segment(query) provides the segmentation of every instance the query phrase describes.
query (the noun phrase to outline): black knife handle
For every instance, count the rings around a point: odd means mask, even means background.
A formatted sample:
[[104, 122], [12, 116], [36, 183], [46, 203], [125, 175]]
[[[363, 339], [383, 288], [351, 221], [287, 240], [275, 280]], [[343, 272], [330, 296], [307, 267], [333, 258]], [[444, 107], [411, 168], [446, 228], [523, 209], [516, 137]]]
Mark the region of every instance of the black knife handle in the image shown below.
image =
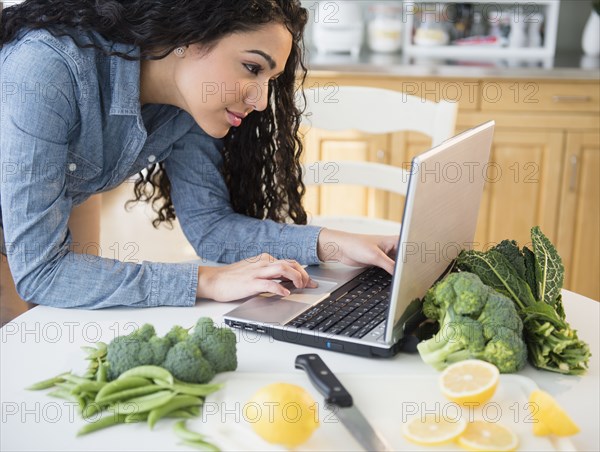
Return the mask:
[[295, 368], [302, 369], [307, 373], [312, 384], [317, 388], [320, 393], [324, 395], [327, 403], [341, 407], [349, 407], [353, 405], [352, 397], [323, 361], [318, 354], [305, 354], [303, 355], [298, 355], [295, 360]]

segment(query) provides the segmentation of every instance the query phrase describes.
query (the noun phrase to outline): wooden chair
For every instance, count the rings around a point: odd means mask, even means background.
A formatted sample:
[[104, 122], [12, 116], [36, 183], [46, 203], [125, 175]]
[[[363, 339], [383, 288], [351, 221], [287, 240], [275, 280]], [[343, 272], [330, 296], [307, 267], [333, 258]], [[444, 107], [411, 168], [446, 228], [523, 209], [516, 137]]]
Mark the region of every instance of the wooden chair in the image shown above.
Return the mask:
[[[432, 145], [436, 145], [454, 135], [457, 110], [457, 104], [445, 101], [433, 102], [400, 92], [376, 88], [351, 86], [328, 86], [305, 90], [306, 106], [303, 118], [303, 126], [312, 129], [331, 131], [355, 131], [371, 134], [386, 134], [395, 132], [412, 131], [420, 132], [432, 139]], [[331, 169], [335, 167], [334, 184], [355, 185], [383, 190], [387, 192], [405, 196], [409, 175], [407, 170], [396, 166], [374, 162], [345, 160], [329, 161], [318, 160], [304, 163], [304, 185], [331, 185]], [[359, 233], [368, 233], [375, 231], [398, 235], [401, 225], [394, 221], [361, 216], [328, 216], [326, 211], [320, 215], [311, 217], [310, 224]]]

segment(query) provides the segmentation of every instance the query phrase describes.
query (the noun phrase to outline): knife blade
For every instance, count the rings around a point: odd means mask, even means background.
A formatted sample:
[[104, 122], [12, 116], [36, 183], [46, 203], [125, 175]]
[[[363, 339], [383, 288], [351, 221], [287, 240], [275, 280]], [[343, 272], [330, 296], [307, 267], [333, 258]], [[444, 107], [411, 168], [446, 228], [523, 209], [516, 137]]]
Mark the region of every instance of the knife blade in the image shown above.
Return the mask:
[[334, 414], [361, 445], [366, 451], [392, 451], [382, 437], [370, 424], [354, 404], [351, 395], [317, 354], [305, 354], [296, 356], [295, 368], [305, 370], [311, 382], [325, 398], [325, 402], [336, 407]]

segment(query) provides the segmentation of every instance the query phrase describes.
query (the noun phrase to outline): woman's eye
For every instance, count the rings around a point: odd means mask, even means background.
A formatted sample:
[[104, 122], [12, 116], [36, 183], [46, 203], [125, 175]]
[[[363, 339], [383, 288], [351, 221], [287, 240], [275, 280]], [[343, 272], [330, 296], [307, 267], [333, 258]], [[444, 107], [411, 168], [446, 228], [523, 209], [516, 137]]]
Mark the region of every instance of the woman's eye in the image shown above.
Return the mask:
[[261, 70], [260, 66], [251, 64], [246, 64], [244, 65], [248, 71], [255, 75], [258, 75]]

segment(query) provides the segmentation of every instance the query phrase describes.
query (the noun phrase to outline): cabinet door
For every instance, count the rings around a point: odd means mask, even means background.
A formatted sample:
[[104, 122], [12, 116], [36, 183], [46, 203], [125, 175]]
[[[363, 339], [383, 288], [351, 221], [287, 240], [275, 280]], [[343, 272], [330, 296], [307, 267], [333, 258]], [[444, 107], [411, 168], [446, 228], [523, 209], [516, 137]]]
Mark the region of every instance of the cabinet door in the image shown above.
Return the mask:
[[569, 133], [566, 140], [565, 169], [564, 173], [557, 247], [565, 266], [565, 288], [600, 301], [600, 206], [598, 201], [600, 197], [600, 137], [597, 133]]
[[[390, 134], [372, 135], [351, 131], [335, 132], [312, 129], [306, 133], [304, 140], [306, 149], [304, 161], [308, 164], [307, 179], [312, 177], [326, 181], [324, 185], [308, 187], [304, 202], [305, 207], [308, 213], [314, 215], [348, 215], [384, 218], [387, 211], [387, 198], [383, 192], [358, 186], [341, 186], [336, 179], [337, 168], [335, 162], [340, 160], [363, 161], [372, 161], [387, 164], [389, 152]], [[316, 166], [311, 166], [310, 162], [318, 160], [332, 163], [325, 167], [326, 174], [315, 174]]]
[[486, 180], [475, 239], [477, 249], [487, 249], [504, 239], [512, 239], [523, 245], [530, 243], [530, 228], [538, 224], [553, 243], [556, 241], [560, 185], [563, 161], [563, 132], [525, 132], [505, 129], [496, 131], [489, 165], [484, 169]]

